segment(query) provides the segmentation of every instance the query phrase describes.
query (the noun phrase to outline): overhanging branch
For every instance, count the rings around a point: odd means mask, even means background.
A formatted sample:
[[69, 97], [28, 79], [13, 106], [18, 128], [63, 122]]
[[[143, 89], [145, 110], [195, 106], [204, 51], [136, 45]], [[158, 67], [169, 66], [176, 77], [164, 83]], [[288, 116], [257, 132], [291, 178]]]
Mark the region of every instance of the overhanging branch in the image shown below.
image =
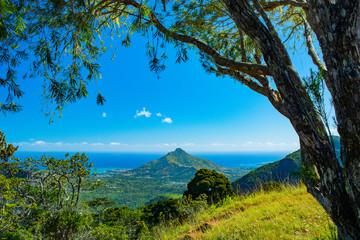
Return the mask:
[[279, 92], [271, 88], [269, 83], [266, 77], [262, 76], [253, 76], [255, 79], [259, 81], [261, 85], [260, 85], [251, 79], [234, 70], [217, 66], [217, 71], [221, 74], [230, 76], [235, 79], [242, 84], [243, 84], [248, 87], [252, 90], [268, 98], [268, 99], [277, 111], [287, 118], [288, 118], [288, 115], [282, 102], [282, 100], [281, 96]]
[[[267, 66], [259, 64], [250, 63], [234, 61], [234, 60], [227, 58], [223, 56], [217, 51], [209, 45], [203, 41], [194, 37], [186, 35], [176, 33], [170, 30], [163, 25], [151, 10], [149, 14], [150, 19], [154, 25], [159, 31], [175, 40], [185, 43], [191, 44], [195, 46], [202, 52], [212, 57], [212, 58], [217, 65], [229, 68], [238, 71], [251, 75], [272, 75]], [[133, 6], [139, 9], [145, 6], [133, 0], [126, 0], [122, 3]]]

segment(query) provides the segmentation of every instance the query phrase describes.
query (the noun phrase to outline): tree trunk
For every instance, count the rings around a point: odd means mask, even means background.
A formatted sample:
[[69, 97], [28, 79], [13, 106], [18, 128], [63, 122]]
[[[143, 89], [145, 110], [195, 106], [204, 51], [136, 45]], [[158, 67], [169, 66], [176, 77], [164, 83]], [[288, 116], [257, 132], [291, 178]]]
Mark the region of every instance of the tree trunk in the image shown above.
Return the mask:
[[360, 22], [360, 10], [359, 1], [339, 1], [335, 4], [331, 4], [321, 1], [310, 1], [310, 7], [307, 14], [311, 26], [317, 36], [321, 48], [324, 56], [324, 60], [328, 71], [327, 86], [332, 96], [338, 125], [338, 131], [341, 138], [341, 159], [348, 182], [348, 193], [349, 197], [352, 201], [352, 207], [356, 217], [351, 224], [355, 226], [357, 230], [356, 235], [352, 238], [348, 235], [346, 231], [339, 228], [339, 233], [345, 239], [360, 239], [360, 61], [360, 38], [359, 34]]
[[[330, 162], [337, 162], [336, 156], [334, 156], [333, 151], [329, 152], [326, 148], [317, 150], [319, 152], [313, 152], [314, 149], [309, 148], [303, 144], [300, 139], [301, 145], [301, 154], [302, 162], [307, 169], [307, 171], [304, 175], [304, 182], [307, 187], [308, 192], [312, 194], [315, 198], [323, 207], [330, 216], [338, 229], [339, 239], [359, 239], [358, 235], [360, 230], [358, 225], [356, 224], [357, 220], [356, 212], [353, 207], [354, 203], [343, 186], [346, 186], [344, 182], [344, 178], [340, 172], [333, 171], [331, 167], [323, 168]], [[312, 176], [308, 176], [311, 174], [315, 174]]]
[[[339, 237], [343, 239], [360, 239], [359, 210], [359, 171], [360, 165], [354, 166], [359, 163], [360, 152], [359, 139], [360, 103], [359, 89], [360, 85], [358, 67], [360, 57], [354, 54], [358, 62], [349, 61], [349, 52], [342, 54], [348, 58], [334, 58], [342, 61], [341, 66], [339, 61], [330, 59], [334, 62], [331, 66], [326, 62], [329, 73], [329, 79], [338, 85], [336, 91], [332, 91], [334, 99], [336, 112], [339, 123], [339, 128], [342, 144], [341, 153], [345, 160], [346, 174], [344, 174], [335, 153], [331, 145], [323, 123], [319, 117], [295, 69], [281, 53], [279, 43], [275, 41], [276, 36], [272, 35], [266, 26], [260, 21], [247, 0], [222, 0], [237, 26], [255, 41], [262, 53], [272, 75], [278, 90], [281, 94], [288, 118], [299, 136], [301, 146], [303, 163], [307, 174], [305, 181], [308, 190], [323, 207], [331, 217], [338, 228]], [[335, 52], [340, 49], [335, 49], [331, 56], [324, 53], [324, 58], [334, 57]], [[325, 28], [324, 32], [329, 39], [333, 36]], [[346, 46], [353, 51], [359, 52], [359, 48]], [[343, 70], [337, 66], [348, 67]], [[341, 85], [351, 84], [350, 86], [341, 87]], [[345, 42], [339, 41], [340, 46]], [[328, 47], [328, 51], [334, 48]], [[343, 137], [344, 133], [349, 134]], [[351, 184], [349, 189], [348, 182]], [[357, 83], [356, 87], [353, 82]], [[351, 165], [354, 169], [349, 168]], [[332, 76], [336, 76], [336, 80]], [[357, 98], [355, 102], [353, 98]]]

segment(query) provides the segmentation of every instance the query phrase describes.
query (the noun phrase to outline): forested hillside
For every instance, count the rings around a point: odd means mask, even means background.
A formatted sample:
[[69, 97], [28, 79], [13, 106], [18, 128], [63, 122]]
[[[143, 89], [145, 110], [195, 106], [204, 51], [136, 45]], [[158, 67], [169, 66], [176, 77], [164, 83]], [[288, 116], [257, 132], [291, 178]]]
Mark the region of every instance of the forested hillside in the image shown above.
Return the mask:
[[[233, 188], [236, 193], [248, 193], [253, 191], [258, 188], [263, 184], [272, 181], [283, 183], [289, 183], [293, 184], [298, 182], [301, 176], [299, 172], [301, 164], [301, 153], [299, 149], [284, 158], [278, 161], [264, 165], [250, 172], [236, 180], [232, 183]], [[338, 158], [340, 158], [340, 138], [336, 136], [333, 136], [334, 145]]]

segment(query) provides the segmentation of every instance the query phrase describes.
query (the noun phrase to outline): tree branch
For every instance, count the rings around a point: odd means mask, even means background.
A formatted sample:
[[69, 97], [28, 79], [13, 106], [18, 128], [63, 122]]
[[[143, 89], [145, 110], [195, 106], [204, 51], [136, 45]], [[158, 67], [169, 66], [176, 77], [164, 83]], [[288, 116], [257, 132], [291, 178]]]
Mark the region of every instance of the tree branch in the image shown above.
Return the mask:
[[303, 20], [304, 24], [304, 35], [306, 39], [306, 45], [308, 49], [308, 54], [312, 59], [313, 63], [322, 71], [326, 71], [326, 67], [324, 63], [323, 63], [318, 55], [315, 50], [312, 40], [310, 26], [304, 17], [300, 14], [299, 14]]
[[281, 40], [271, 21], [268, 17], [265, 11], [258, 0], [252, 0], [255, 7], [260, 14], [265, 23], [274, 39], [276, 44], [280, 51], [282, 57], [287, 65], [292, 65], [291, 60], [286, 50], [284, 45]]
[[262, 86], [255, 82], [249, 78], [234, 70], [220, 67], [221, 66], [217, 66], [218, 73], [222, 73], [221, 74], [230, 76], [242, 84], [243, 84], [248, 87], [252, 90], [266, 97], [267, 97], [270, 102], [276, 109], [278, 111], [284, 116], [288, 118], [284, 105], [283, 105], [281, 96], [279, 92], [272, 89], [271, 88], [269, 83], [266, 77], [262, 76], [254, 76], [254, 78], [258, 80]]
[[220, 67], [222, 66], [217, 66], [217, 71], [222, 74], [227, 75], [232, 77], [242, 84], [246, 85], [248, 87], [252, 90], [258, 93], [267, 97], [267, 94], [265, 89], [257, 83], [239, 73], [240, 72], [231, 69]]
[[[149, 14], [151, 20], [154, 25], [159, 31], [175, 40], [185, 43], [191, 44], [196, 46], [200, 51], [212, 57], [215, 63], [215, 64], [235, 70], [243, 72], [250, 75], [271, 75], [271, 74], [267, 66], [259, 64], [248, 63], [242, 62], [238, 62], [227, 58], [223, 56], [217, 51], [209, 45], [201, 40], [187, 35], [178, 34], [168, 29], [163, 25], [160, 22], [154, 13], [151, 10]], [[144, 6], [143, 5], [133, 0], [125, 0], [124, 3], [135, 7], [139, 9]]]

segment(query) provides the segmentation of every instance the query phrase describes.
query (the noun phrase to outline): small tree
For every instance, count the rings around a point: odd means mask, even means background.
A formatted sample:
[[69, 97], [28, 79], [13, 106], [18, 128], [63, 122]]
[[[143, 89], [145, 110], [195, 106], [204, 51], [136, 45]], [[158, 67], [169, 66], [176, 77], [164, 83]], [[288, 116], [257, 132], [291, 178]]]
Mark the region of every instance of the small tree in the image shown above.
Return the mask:
[[187, 184], [188, 190], [184, 191], [184, 196], [189, 196], [190, 194], [194, 200], [204, 194], [207, 196], [208, 203], [216, 203], [228, 196], [233, 196], [234, 194], [230, 181], [226, 177], [226, 176], [214, 170], [204, 169], [200, 169], [195, 173], [195, 177]]
[[100, 223], [101, 219], [101, 216], [104, 210], [109, 207], [116, 204], [115, 203], [114, 201], [111, 201], [106, 198], [97, 198], [86, 202], [88, 206], [96, 211], [97, 213], [98, 222]]
[[58, 159], [44, 156], [40, 159], [36, 160], [31, 158], [27, 158], [22, 160], [12, 156], [18, 149], [11, 144], [6, 144], [5, 136], [0, 130], [0, 202], [1, 206], [0, 223], [0, 239], [4, 236], [13, 236], [14, 233], [22, 232], [28, 234], [33, 234], [35, 238], [43, 238], [41, 237], [60, 239], [70, 239], [82, 229], [84, 228], [84, 217], [80, 212], [80, 195], [83, 190], [90, 190], [100, 184], [98, 183], [87, 182], [86, 179], [92, 175], [90, 168], [93, 164], [87, 163], [88, 159], [85, 154], [65, 155], [65, 159]]

